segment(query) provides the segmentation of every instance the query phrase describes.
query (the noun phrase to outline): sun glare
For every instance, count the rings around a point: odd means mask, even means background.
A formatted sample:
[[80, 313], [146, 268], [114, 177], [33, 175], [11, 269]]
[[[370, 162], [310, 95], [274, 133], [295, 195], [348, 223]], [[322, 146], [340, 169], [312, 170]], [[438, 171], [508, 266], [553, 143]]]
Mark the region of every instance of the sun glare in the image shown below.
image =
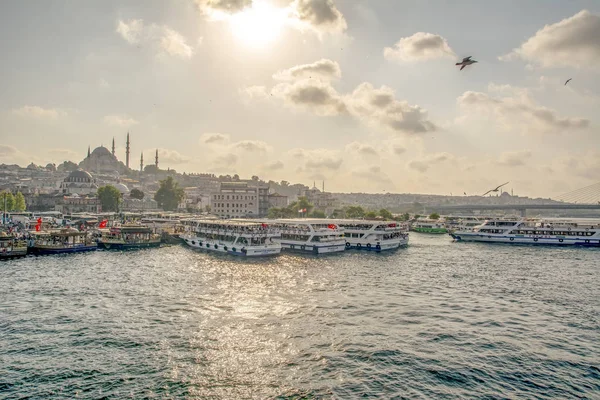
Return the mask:
[[260, 2], [256, 1], [252, 7], [231, 17], [230, 22], [231, 28], [235, 37], [249, 47], [258, 48], [264, 47], [275, 41], [279, 36], [281, 31], [287, 20], [287, 10], [282, 8], [276, 8], [266, 2]]

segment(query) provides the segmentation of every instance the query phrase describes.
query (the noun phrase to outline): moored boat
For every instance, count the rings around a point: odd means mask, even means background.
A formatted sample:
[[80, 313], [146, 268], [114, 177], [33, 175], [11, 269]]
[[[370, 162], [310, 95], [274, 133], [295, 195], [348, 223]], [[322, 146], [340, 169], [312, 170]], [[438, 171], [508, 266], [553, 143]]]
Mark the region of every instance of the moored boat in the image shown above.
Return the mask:
[[406, 228], [402, 225], [394, 221], [345, 220], [328, 220], [332, 223], [344, 229], [345, 247], [348, 249], [353, 249], [373, 251], [377, 252], [395, 249], [408, 244], [409, 236]]
[[426, 219], [419, 219], [413, 223], [411, 227], [412, 231], [420, 233], [437, 234], [444, 234], [448, 232], [444, 222], [440, 220]]
[[558, 245], [562, 246], [571, 245], [591, 247], [600, 247], [600, 221], [555, 219], [538, 219], [511, 218], [507, 219], [494, 219], [488, 220], [471, 230], [457, 230], [449, 232], [455, 241], [472, 242], [502, 243], [548, 245]]
[[13, 235], [10, 235], [0, 231], [0, 261], [15, 258], [23, 257], [27, 255], [27, 244], [25, 241], [16, 239]]
[[257, 222], [237, 220], [189, 220], [184, 222], [188, 229], [186, 233], [181, 236], [185, 243], [192, 248], [201, 249], [208, 251], [248, 257], [275, 255], [281, 253], [281, 243], [277, 240], [280, 236], [280, 232], [268, 224]]
[[324, 219], [291, 219], [289, 220], [281, 220], [269, 221], [274, 227], [280, 231], [281, 235], [280, 241], [282, 250], [289, 250], [319, 254], [341, 252], [345, 251], [346, 247], [346, 241], [344, 235], [344, 229], [340, 227], [336, 224]]
[[31, 239], [28, 251], [32, 254], [37, 255], [49, 255], [69, 253], [75, 253], [93, 251], [97, 249], [97, 244], [89, 237], [87, 232], [78, 230], [73, 228], [67, 228], [63, 229], [56, 229], [35, 231], [30, 233]]
[[152, 229], [144, 225], [132, 224], [126, 224], [110, 228], [109, 232], [103, 233], [102, 237], [98, 240], [98, 247], [110, 250], [126, 250], [159, 247], [161, 243], [161, 236], [153, 233]]

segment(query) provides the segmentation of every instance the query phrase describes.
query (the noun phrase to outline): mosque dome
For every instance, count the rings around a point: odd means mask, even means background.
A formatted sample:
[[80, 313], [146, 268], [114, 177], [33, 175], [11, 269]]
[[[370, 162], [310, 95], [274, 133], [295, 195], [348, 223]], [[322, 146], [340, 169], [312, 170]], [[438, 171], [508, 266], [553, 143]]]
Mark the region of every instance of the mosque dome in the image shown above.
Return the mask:
[[129, 193], [129, 189], [125, 184], [121, 183], [117, 183], [115, 186], [115, 187], [120, 193], [124, 195], [125, 194]]
[[70, 183], [91, 183], [93, 180], [92, 176], [87, 172], [81, 169], [77, 169], [79, 170], [72, 171], [69, 175], [64, 181]]
[[101, 157], [109, 156], [110, 158], [112, 155], [112, 154], [106, 147], [102, 146], [95, 148], [92, 153], [92, 155], [98, 156]]

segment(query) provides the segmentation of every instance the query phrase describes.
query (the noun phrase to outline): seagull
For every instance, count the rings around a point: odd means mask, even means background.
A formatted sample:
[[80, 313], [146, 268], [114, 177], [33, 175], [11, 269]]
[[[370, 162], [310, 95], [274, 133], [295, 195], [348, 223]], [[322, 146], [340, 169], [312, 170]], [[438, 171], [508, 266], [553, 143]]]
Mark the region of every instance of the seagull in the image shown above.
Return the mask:
[[508, 184], [510, 182], [507, 182], [503, 184], [498, 186], [494, 189], [489, 190], [485, 193], [482, 196], [482, 197], [486, 195], [491, 192], [498, 192], [500, 188]]
[[573, 78], [569, 78], [568, 81], [567, 79], [564, 85], [566, 86], [572, 79]]
[[473, 57], [471, 56], [470, 56], [463, 58], [463, 60], [459, 63], [454, 64], [456, 65], [461, 65], [460, 71], [461, 70], [465, 68], [465, 67], [474, 63], [477, 63], [478, 61], [470, 59]]

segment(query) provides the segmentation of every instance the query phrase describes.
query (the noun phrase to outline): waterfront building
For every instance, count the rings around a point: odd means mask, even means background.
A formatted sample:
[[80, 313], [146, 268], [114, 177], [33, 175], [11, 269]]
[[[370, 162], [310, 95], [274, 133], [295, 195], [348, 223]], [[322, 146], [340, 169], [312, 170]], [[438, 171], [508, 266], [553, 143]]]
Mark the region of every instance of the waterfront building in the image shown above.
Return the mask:
[[83, 213], [100, 213], [102, 210], [100, 199], [96, 197], [81, 196], [76, 194], [68, 196], [62, 196], [62, 198], [58, 200], [55, 206], [54, 210], [64, 214]]
[[234, 218], [255, 217], [259, 216], [259, 188], [255, 186], [251, 186], [246, 182], [221, 182], [219, 191], [211, 195], [211, 205], [212, 213], [221, 217], [228, 218]]
[[268, 195], [268, 201], [269, 207], [267, 208], [284, 208], [288, 206], [288, 196], [283, 195], [276, 193], [272, 193]]

